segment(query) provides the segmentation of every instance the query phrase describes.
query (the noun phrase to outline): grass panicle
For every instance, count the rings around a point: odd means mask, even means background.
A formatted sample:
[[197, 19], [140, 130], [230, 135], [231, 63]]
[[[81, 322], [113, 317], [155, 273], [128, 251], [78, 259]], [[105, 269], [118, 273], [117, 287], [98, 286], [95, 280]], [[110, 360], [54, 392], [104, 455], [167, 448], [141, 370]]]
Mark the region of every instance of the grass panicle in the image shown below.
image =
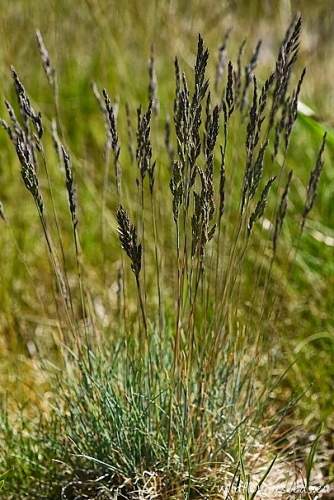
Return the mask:
[[272, 185], [276, 179], [276, 177], [271, 177], [266, 184], [262, 192], [259, 200], [256, 206], [254, 211], [251, 215], [248, 224], [247, 228], [248, 234], [248, 236], [251, 232], [255, 222], [261, 218], [264, 212], [267, 202], [269, 192], [272, 186]]
[[324, 158], [323, 158], [326, 142], [327, 133], [324, 133], [321, 145], [319, 150], [314, 168], [311, 172], [308, 184], [305, 204], [302, 215], [301, 226], [301, 230], [303, 231], [305, 225], [306, 219], [313, 207], [315, 200], [317, 192], [317, 188], [322, 170], [324, 165]]
[[73, 176], [73, 172], [71, 160], [69, 155], [63, 146], [61, 146], [62, 155], [64, 168], [65, 172], [66, 182], [66, 187], [68, 198], [70, 213], [74, 231], [76, 231], [78, 223], [77, 210], [77, 206], [76, 191]]
[[227, 43], [231, 32], [231, 28], [225, 33], [222, 44], [219, 47], [218, 54], [218, 58], [216, 66], [214, 87], [217, 94], [219, 94], [218, 93], [223, 76], [227, 61]]
[[154, 53], [154, 48], [152, 44], [151, 49], [151, 53], [148, 66], [149, 79], [148, 94], [149, 102], [152, 102], [152, 111], [154, 115], [158, 115], [159, 110], [158, 87], [156, 71]]
[[[109, 96], [106, 90], [104, 88], [102, 92], [104, 101], [103, 109], [105, 110], [106, 121], [107, 123], [107, 144], [106, 148], [108, 149], [111, 147], [114, 157], [114, 165], [115, 179], [117, 190], [119, 197], [121, 193], [121, 179], [120, 154], [120, 147], [119, 140], [116, 123], [115, 110], [112, 104]], [[108, 180], [106, 177], [105, 181], [107, 184]]]
[[280, 201], [276, 215], [273, 236], [273, 250], [274, 254], [276, 253], [279, 235], [280, 235], [287, 210], [288, 206], [288, 196], [291, 182], [293, 174], [293, 170], [290, 170], [288, 176]]
[[119, 238], [121, 243], [122, 247], [130, 259], [131, 263], [131, 268], [137, 278], [139, 276], [141, 270], [142, 258], [142, 245], [137, 243], [137, 234], [135, 226], [131, 223], [127, 214], [127, 213], [121, 205], [117, 211], [117, 218]]
[[36, 32], [36, 37], [39, 50], [44, 71], [48, 81], [49, 85], [54, 88], [56, 84], [56, 72], [54, 67], [52, 64], [49, 53], [44, 42], [41, 32], [38, 29]]

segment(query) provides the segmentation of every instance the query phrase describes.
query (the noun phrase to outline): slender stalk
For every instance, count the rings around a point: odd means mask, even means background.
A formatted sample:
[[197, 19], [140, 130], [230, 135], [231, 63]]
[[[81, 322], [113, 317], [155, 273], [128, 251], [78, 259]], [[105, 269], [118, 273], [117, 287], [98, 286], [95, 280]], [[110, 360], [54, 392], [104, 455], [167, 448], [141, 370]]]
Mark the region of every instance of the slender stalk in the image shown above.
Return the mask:
[[76, 329], [68, 309], [68, 305], [66, 297], [66, 292], [64, 296], [64, 286], [63, 281], [57, 259], [56, 255], [55, 255], [50, 235], [49, 234], [46, 221], [44, 216], [39, 206], [35, 199], [35, 202], [41, 224], [46, 244], [51, 265], [56, 278], [57, 285], [60, 292], [60, 295], [63, 300], [64, 308], [69, 326], [74, 338], [78, 343], [78, 337], [76, 334]]
[[163, 327], [163, 320], [162, 299], [160, 277], [160, 266], [161, 266], [159, 258], [158, 245], [158, 240], [156, 218], [156, 213], [155, 200], [153, 190], [150, 190], [151, 205], [152, 219], [153, 230], [154, 240], [155, 264], [156, 270], [157, 290], [158, 294], [158, 302], [159, 326], [160, 344], [162, 339], [161, 339]]
[[135, 275], [137, 290], [138, 294], [139, 302], [142, 318], [144, 329], [145, 334], [146, 344], [148, 344], [148, 333], [147, 322], [144, 304], [140, 282], [139, 277], [137, 274]]
[[173, 398], [174, 394], [179, 401], [179, 374], [180, 368], [179, 364], [180, 360], [180, 326], [181, 304], [181, 281], [180, 258], [180, 240], [179, 223], [178, 218], [175, 219], [176, 239], [177, 267], [177, 292], [176, 313], [175, 330], [173, 350], [173, 355], [172, 372], [170, 385], [169, 408], [168, 433], [168, 461], [170, 456], [172, 433], [173, 411]]
[[64, 247], [61, 231], [55, 203], [52, 185], [49, 173], [45, 156], [43, 149], [41, 153], [43, 167], [47, 178], [48, 188], [50, 195], [52, 206], [53, 216], [55, 221], [57, 233], [58, 240], [61, 253], [65, 281], [67, 289], [69, 296], [70, 305], [73, 317], [74, 317], [74, 312], [72, 296], [72, 292], [69, 283], [67, 271], [67, 265], [65, 256]]

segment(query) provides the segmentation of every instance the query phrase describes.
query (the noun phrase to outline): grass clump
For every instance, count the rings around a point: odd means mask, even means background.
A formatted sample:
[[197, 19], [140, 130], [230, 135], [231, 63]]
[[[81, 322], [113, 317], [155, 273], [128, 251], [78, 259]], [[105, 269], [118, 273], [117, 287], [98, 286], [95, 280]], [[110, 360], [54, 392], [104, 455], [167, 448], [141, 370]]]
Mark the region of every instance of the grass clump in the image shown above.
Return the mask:
[[[76, 192], [77, 169], [65, 144], [66, 131], [59, 114], [57, 76], [40, 32], [36, 33], [42, 62], [55, 103], [55, 118], [48, 125], [36, 110], [14, 69], [12, 73], [17, 101], [15, 106], [6, 101], [9, 123], [2, 120], [20, 162], [22, 178], [36, 205], [48, 252], [54, 305], [50, 310], [56, 325], [54, 356], [59, 372], [51, 382], [52, 402], [48, 415], [35, 422], [2, 411], [0, 464], [5, 472], [3, 490], [5, 498], [57, 499], [102, 498], [195, 498], [219, 496], [253, 498], [273, 468], [275, 455], [286, 448], [281, 421], [294, 407], [291, 397], [284, 398], [283, 369], [277, 370], [275, 350], [267, 347], [280, 323], [281, 306], [270, 292], [280, 241], [293, 183], [292, 171], [287, 168], [290, 138], [297, 115], [297, 105], [304, 71], [291, 91], [292, 72], [298, 55], [301, 19], [296, 17], [287, 30], [273, 70], [263, 82], [254, 75], [261, 47], [258, 43], [246, 67], [242, 67], [243, 43], [235, 64], [225, 61], [221, 50], [216, 71], [215, 89], [210, 89], [208, 74], [209, 51], [199, 35], [194, 66], [190, 78], [182, 69], [179, 60], [175, 58], [175, 94], [173, 104], [159, 100], [153, 48], [149, 62], [148, 93], [145, 103], [137, 108], [135, 127], [129, 104], [113, 101], [106, 89], [93, 85], [105, 125], [101, 202], [95, 220], [100, 229], [96, 246], [102, 271], [99, 293], [85, 268], [85, 251], [80, 239], [80, 206]], [[66, 232], [62, 229], [50, 166], [54, 163], [61, 167], [67, 195], [74, 248], [72, 253], [65, 244]], [[301, 238], [306, 218], [313, 206], [323, 162], [326, 136], [324, 136], [308, 185], [306, 200], [292, 230]], [[108, 292], [109, 273], [116, 273], [116, 290]], [[113, 250], [108, 235], [113, 226], [112, 238], [125, 250]], [[172, 108], [174, 130], [166, 113], [167, 106]], [[108, 253], [113, 255], [112, 271]], [[48, 129], [52, 140], [44, 138]], [[56, 153], [52, 157], [50, 141]]]

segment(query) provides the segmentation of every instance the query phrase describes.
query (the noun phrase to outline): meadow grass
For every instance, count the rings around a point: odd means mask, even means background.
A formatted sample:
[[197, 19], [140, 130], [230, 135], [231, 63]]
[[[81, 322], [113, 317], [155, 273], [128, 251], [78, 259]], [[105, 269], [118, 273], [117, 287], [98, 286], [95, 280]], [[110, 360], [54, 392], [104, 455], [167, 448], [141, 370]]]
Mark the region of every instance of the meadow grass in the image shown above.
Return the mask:
[[[212, 62], [202, 36], [197, 38], [197, 51], [185, 52], [160, 70], [158, 47], [147, 47], [148, 63], [130, 68], [140, 76], [123, 98], [122, 88], [129, 79], [128, 67], [120, 62], [105, 90], [94, 67], [90, 83], [86, 71], [66, 68], [75, 83], [62, 90], [61, 71], [38, 30], [35, 49], [46, 76], [45, 114], [36, 90], [31, 99], [29, 80], [13, 67], [9, 73], [13, 89], [7, 91], [3, 124], [17, 157], [12, 183], [25, 205], [17, 214], [9, 187], [2, 208], [4, 250], [10, 255], [2, 275], [3, 314], [1, 319], [6, 351], [22, 351], [30, 357], [49, 401], [36, 409], [15, 402], [6, 397], [1, 418], [1, 465], [3, 498], [186, 498], [255, 498], [258, 486], [281, 465], [290, 461], [305, 469], [305, 486], [310, 488], [317, 448], [322, 448], [326, 480], [331, 475], [326, 431], [316, 435], [312, 447], [306, 435], [322, 420], [329, 426], [331, 409], [329, 386], [332, 374], [328, 364], [332, 351], [330, 298], [322, 298], [329, 284], [321, 281], [317, 243], [326, 237], [327, 230], [309, 216], [318, 210], [330, 224], [329, 200], [319, 187], [327, 147], [331, 149], [333, 138], [316, 120], [296, 114], [305, 73], [297, 64], [302, 20], [294, 18], [270, 65], [261, 67], [261, 44], [248, 49], [241, 39], [232, 63], [228, 50], [231, 34], [225, 37]], [[100, 34], [106, 34], [100, 3], [87, 2]], [[314, 403], [310, 381], [321, 381], [318, 405]], [[325, 359], [314, 374], [307, 364], [316, 356]], [[77, 120], [70, 96], [80, 96], [80, 114]], [[321, 253], [330, 281], [331, 269], [326, 248]], [[15, 161], [7, 143], [3, 145], [5, 158]], [[18, 187], [17, 164], [23, 182]], [[84, 31], [87, 18], [78, 26]]]

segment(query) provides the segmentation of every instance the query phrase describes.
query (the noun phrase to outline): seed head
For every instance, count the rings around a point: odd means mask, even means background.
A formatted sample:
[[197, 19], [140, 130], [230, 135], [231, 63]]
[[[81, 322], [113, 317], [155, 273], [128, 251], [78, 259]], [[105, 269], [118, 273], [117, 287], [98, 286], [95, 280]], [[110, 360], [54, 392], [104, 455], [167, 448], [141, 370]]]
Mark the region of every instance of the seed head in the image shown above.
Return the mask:
[[323, 137], [322, 141], [317, 157], [315, 165], [311, 173], [309, 180], [307, 191], [306, 200], [303, 211], [301, 225], [301, 229], [303, 230], [305, 223], [306, 219], [308, 215], [312, 209], [315, 201], [317, 189], [318, 184], [323, 167], [324, 163], [323, 155], [326, 143], [326, 139], [327, 133], [325, 133]]
[[260, 199], [258, 202], [254, 211], [251, 215], [248, 223], [247, 230], [248, 236], [249, 236], [256, 221], [260, 219], [262, 216], [264, 212], [265, 207], [266, 207], [268, 195], [272, 185], [276, 178], [277, 177], [271, 177], [265, 186], [261, 194]]
[[26, 135], [29, 133], [28, 125], [30, 120], [31, 121], [37, 133], [38, 139], [41, 139], [43, 132], [43, 128], [40, 111], [37, 113], [32, 106], [29, 98], [22, 83], [19, 78], [13, 66], [11, 68], [12, 76], [21, 114], [24, 123]]
[[43, 68], [50, 86], [54, 88], [55, 84], [56, 72], [51, 62], [49, 54], [40, 31], [38, 29], [36, 32], [36, 37], [39, 50], [41, 58]]
[[131, 269], [138, 278], [141, 270], [142, 245], [137, 243], [137, 234], [135, 226], [131, 223], [128, 216], [126, 212], [121, 205], [117, 211], [118, 232], [121, 245], [130, 259], [131, 261]]
[[283, 192], [281, 198], [279, 206], [277, 211], [273, 236], [273, 248], [274, 254], [276, 253], [278, 238], [281, 232], [284, 220], [286, 215], [288, 200], [288, 195], [290, 187], [292, 177], [293, 173], [292, 170], [288, 173], [288, 178]]
[[151, 49], [151, 53], [149, 61], [148, 69], [149, 73], [149, 84], [148, 89], [149, 101], [152, 102], [152, 111], [155, 115], [158, 114], [159, 110], [159, 102], [157, 90], [158, 86], [156, 73], [154, 53], [154, 48], [152, 44]]
[[215, 90], [218, 94], [218, 90], [222, 79], [226, 63], [226, 50], [227, 42], [231, 31], [231, 27], [225, 34], [223, 41], [219, 48], [218, 55], [218, 59], [216, 67], [215, 82]]
[[152, 167], [151, 163], [152, 157], [152, 148], [150, 138], [151, 125], [152, 109], [152, 102], [150, 102], [147, 111], [143, 114], [141, 108], [138, 108], [137, 113], [137, 145], [136, 156], [139, 170], [142, 180], [145, 178], [146, 174]]
[[179, 209], [182, 202], [184, 191], [181, 162], [177, 161], [173, 161], [172, 176], [170, 182], [170, 188], [173, 198], [173, 213], [174, 221], [177, 225], [179, 214]]
[[72, 164], [70, 158], [63, 145], [61, 147], [63, 157], [63, 161], [65, 172], [66, 182], [66, 186], [68, 197], [70, 211], [74, 230], [76, 229], [78, 222], [77, 214], [76, 191], [74, 183], [73, 176]]

